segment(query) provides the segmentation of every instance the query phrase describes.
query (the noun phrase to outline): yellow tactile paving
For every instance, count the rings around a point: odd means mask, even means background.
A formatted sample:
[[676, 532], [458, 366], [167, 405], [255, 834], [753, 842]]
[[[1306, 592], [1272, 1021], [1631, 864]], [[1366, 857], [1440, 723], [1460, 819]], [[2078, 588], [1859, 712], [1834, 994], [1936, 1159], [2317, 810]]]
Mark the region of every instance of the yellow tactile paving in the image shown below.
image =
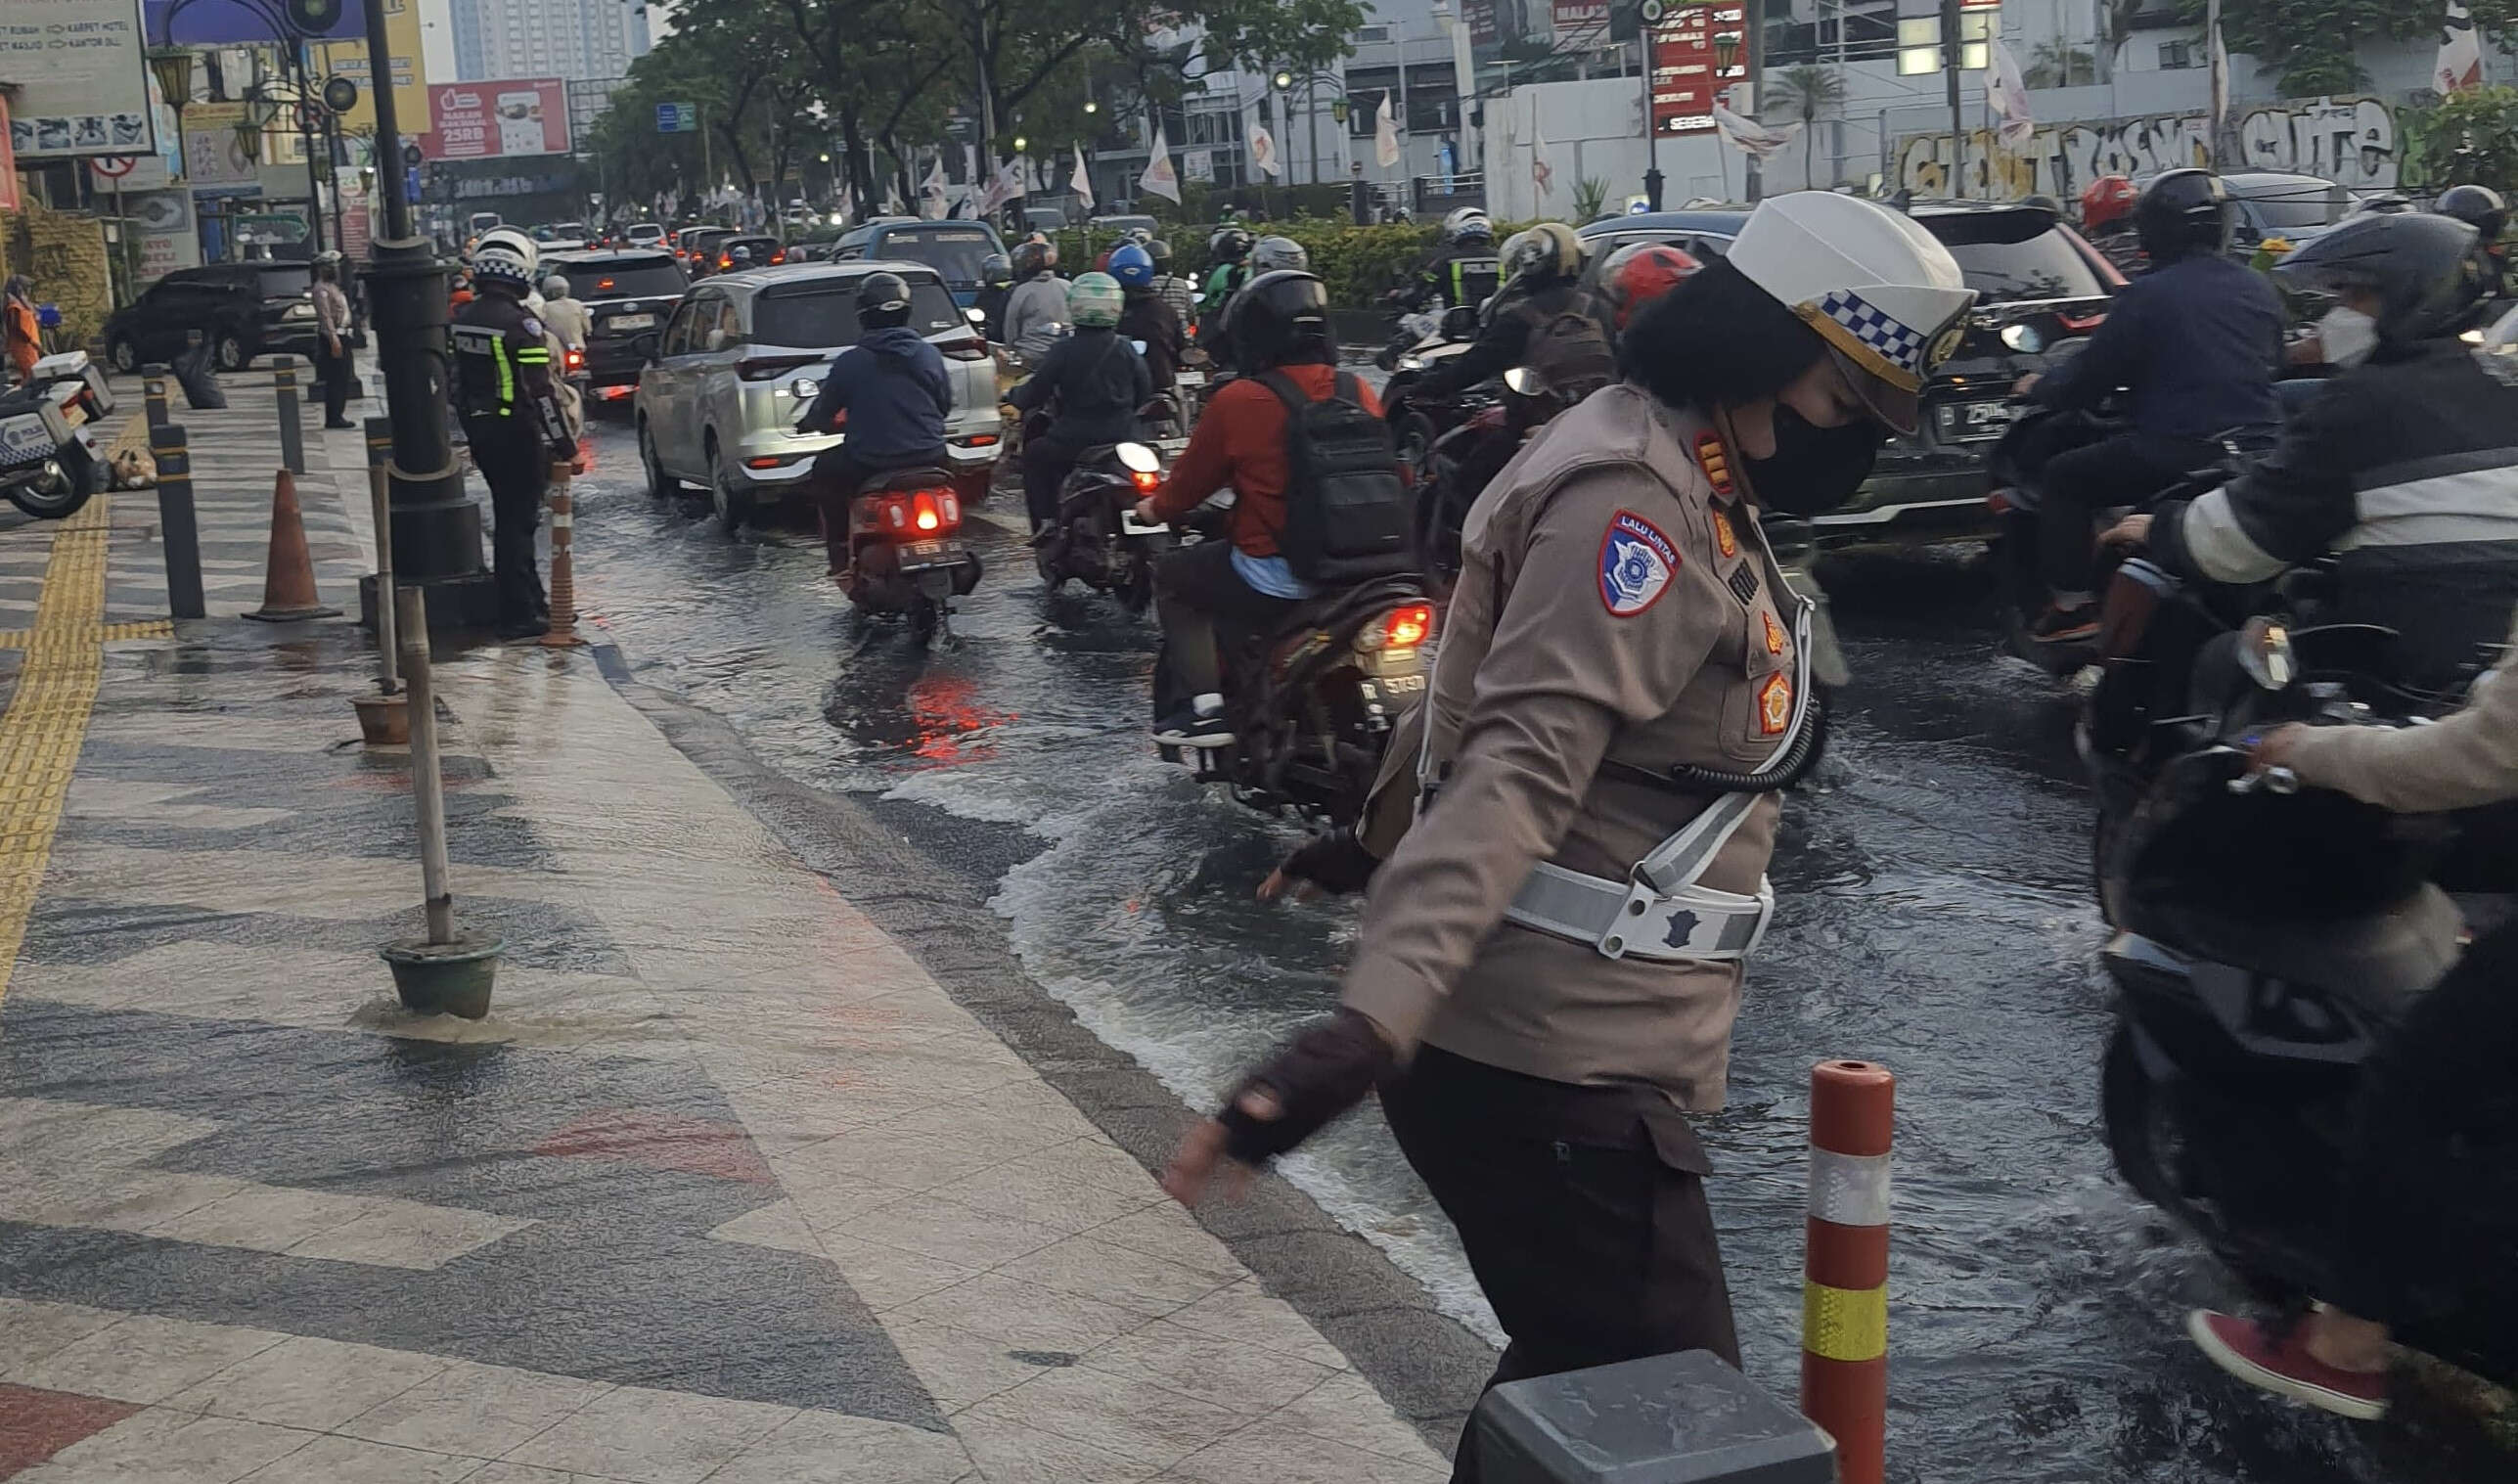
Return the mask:
[[109, 497], [100, 494], [59, 527], [54, 537], [41, 595], [14, 696], [0, 721], [0, 999], [6, 990], [47, 865], [102, 674]]
[[[102, 641], [107, 643], [172, 638], [174, 633], [172, 621], [164, 619], [120, 622], [103, 625], [101, 632]], [[0, 651], [27, 649], [32, 631], [25, 629], [0, 630]]]

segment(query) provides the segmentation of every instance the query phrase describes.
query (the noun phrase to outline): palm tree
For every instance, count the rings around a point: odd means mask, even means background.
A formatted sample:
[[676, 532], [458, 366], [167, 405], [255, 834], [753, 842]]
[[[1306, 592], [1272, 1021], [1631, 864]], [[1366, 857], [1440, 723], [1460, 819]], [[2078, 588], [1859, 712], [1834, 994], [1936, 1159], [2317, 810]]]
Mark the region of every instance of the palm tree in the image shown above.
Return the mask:
[[1784, 68], [1771, 76], [1768, 86], [1776, 106], [1789, 117], [1797, 117], [1802, 124], [1805, 147], [1805, 188], [1815, 188], [1813, 154], [1815, 143], [1815, 122], [1823, 111], [1842, 108], [1848, 92], [1841, 76], [1830, 68], [1815, 65], [1801, 65]]

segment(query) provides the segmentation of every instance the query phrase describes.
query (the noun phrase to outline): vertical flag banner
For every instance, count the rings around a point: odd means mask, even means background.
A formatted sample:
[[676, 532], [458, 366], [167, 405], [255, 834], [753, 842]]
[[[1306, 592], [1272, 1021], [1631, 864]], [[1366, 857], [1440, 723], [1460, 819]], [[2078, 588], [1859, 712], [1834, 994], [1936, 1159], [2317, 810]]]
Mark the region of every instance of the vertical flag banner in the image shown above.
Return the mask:
[[1376, 158], [1379, 165], [1385, 169], [1394, 166], [1400, 161], [1401, 155], [1390, 90], [1384, 89], [1376, 113], [1375, 138]]
[[2463, 0], [2448, 0], [2441, 41], [2433, 75], [2433, 85], [2444, 94], [2480, 87], [2482, 80], [2482, 59], [2475, 25]]
[[1992, 42], [1987, 86], [1989, 103], [2001, 120], [1996, 135], [2005, 148], [2016, 151], [2026, 146], [2034, 136], [2035, 122], [2024, 79], [2015, 58], [2006, 43], [1998, 38]]
[[1273, 178], [1282, 175], [1282, 168], [1272, 133], [1265, 125], [1252, 124], [1248, 136], [1252, 161], [1257, 169]]
[[1075, 165], [1069, 184], [1087, 209], [1091, 208], [1096, 202], [1085, 154], [1079, 141], [1075, 147]]
[[948, 180], [940, 155], [921, 187], [921, 215], [928, 219], [941, 219], [946, 213]]
[[1162, 124], [1157, 120], [1153, 130], [1149, 161], [1139, 181], [1141, 189], [1148, 194], [1162, 196], [1178, 204], [1183, 202], [1179, 176], [1170, 156], [1167, 139]]

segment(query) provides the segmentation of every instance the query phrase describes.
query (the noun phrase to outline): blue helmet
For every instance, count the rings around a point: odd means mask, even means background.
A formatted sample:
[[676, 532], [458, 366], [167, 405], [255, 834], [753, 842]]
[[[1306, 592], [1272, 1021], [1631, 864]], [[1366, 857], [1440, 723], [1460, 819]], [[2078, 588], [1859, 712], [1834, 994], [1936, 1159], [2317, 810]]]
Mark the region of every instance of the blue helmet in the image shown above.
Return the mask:
[[1123, 286], [1129, 288], [1149, 288], [1156, 274], [1153, 257], [1143, 246], [1132, 242], [1111, 250], [1105, 270]]

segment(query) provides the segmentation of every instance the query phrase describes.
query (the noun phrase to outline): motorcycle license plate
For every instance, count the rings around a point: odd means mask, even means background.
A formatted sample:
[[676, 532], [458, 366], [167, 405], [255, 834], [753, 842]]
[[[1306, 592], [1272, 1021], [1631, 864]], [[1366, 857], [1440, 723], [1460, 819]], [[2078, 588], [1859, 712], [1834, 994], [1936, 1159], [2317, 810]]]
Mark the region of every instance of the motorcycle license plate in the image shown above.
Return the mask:
[[2021, 409], [2006, 401], [1989, 400], [1945, 404], [1936, 409], [1936, 429], [1945, 441], [1976, 441], [2001, 437]]
[[898, 550], [900, 569], [906, 573], [959, 561], [961, 553], [957, 542], [939, 539], [902, 543]]
[[652, 329], [656, 322], [656, 317], [651, 313], [616, 315], [607, 321], [607, 328], [616, 333], [632, 332]]
[[1185, 388], [1197, 388], [1206, 384], [1206, 378], [1203, 372], [1192, 370], [1181, 370], [1176, 373], [1176, 385]]

